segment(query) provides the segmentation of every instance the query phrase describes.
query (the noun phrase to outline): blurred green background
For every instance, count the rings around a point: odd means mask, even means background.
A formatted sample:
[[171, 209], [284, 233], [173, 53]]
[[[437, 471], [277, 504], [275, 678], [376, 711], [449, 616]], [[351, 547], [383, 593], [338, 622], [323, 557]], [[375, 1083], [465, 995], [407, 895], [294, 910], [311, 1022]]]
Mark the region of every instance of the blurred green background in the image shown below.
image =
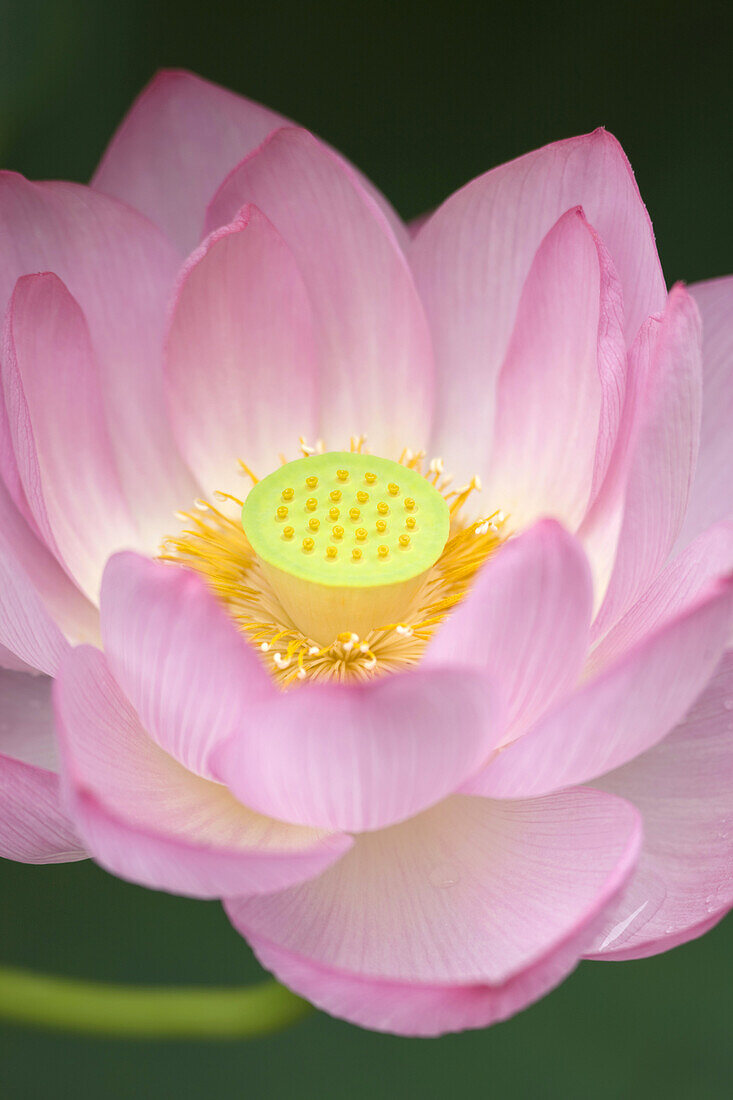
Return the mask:
[[[733, 272], [733, 98], [730, 81], [733, 21], [729, 4], [705, 2], [513, 3], [279, 2], [177, 3], [136, 0], [0, 0], [0, 162], [33, 177], [88, 178], [107, 140], [132, 98], [159, 66], [183, 66], [266, 103], [321, 134], [370, 174], [406, 218], [420, 214], [478, 172], [543, 143], [604, 124], [622, 139], [653, 219], [668, 281], [696, 279]], [[502, 1026], [432, 1042], [371, 1035], [318, 1014], [284, 1035], [249, 1043], [188, 1044], [91, 1041], [10, 1028], [0, 1031], [0, 1098], [55, 1096], [82, 1098], [175, 1097], [320, 1098], [489, 1096], [545, 1098], [728, 1097], [733, 1091], [732, 995], [733, 921], [727, 921], [702, 940], [655, 959], [629, 964], [584, 964], [558, 992]], [[154, 894], [116, 881], [91, 864], [37, 869], [0, 862], [0, 960], [81, 976], [146, 981], [242, 983], [258, 979], [259, 969], [216, 905]]]

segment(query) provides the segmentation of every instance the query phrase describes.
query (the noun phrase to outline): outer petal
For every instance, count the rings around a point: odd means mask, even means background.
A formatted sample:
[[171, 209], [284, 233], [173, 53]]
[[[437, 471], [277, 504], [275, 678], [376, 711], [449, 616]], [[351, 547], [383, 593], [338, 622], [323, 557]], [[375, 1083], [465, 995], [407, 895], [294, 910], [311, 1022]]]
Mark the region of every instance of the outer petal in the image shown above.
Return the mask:
[[[606, 593], [593, 629], [597, 638], [610, 628], [646, 589], [666, 560], [684, 519], [699, 443], [701, 392], [700, 320], [696, 305], [682, 286], [674, 289], [661, 322], [651, 321], [642, 332], [634, 354], [633, 379], [629, 391], [625, 419], [605, 484], [581, 531], [595, 569], [599, 597]], [[611, 560], [613, 568], [605, 589]]]
[[649, 220], [623, 151], [612, 136], [601, 130], [592, 134], [553, 144], [480, 176], [446, 201], [424, 226], [413, 245], [413, 267], [434, 335], [437, 375], [436, 407], [439, 412], [431, 449], [450, 458], [451, 469], [464, 480], [488, 462], [494, 417], [493, 389], [510, 340], [521, 292], [540, 242], [563, 212], [579, 204], [607, 247], [623, 288], [627, 345], [647, 315], [664, 307], [665, 288]]
[[554, 515], [573, 530], [580, 525], [593, 491], [603, 479], [617, 434], [625, 383], [625, 350], [618, 280], [608, 257], [579, 208], [564, 213], [543, 240], [534, 259], [520, 299], [515, 327], [497, 385], [495, 434], [486, 490], [487, 499], [498, 501], [519, 530], [541, 515]]
[[454, 798], [403, 825], [360, 837], [345, 858], [316, 881], [269, 897], [229, 902], [228, 912], [236, 927], [249, 939], [261, 960], [291, 986], [322, 1007], [367, 1026], [413, 1034], [428, 1034], [491, 1022], [517, 1011], [556, 983], [568, 972], [592, 933], [595, 920], [622, 887], [636, 859], [640, 837], [639, 819], [628, 802], [606, 800], [595, 792], [576, 790], [540, 800], [499, 804], [480, 799]]
[[249, 710], [246, 724], [216, 751], [212, 766], [217, 776], [245, 803], [281, 819], [326, 828], [360, 831], [382, 828], [415, 814], [450, 794], [481, 765], [497, 742], [503, 729], [502, 716], [487, 677], [479, 672], [436, 669], [398, 675], [367, 685], [307, 686]]
[[58, 777], [54, 774], [56, 767], [56, 752], [50, 696], [50, 680], [44, 676], [31, 676], [16, 672], [0, 672], [0, 856], [28, 863], [54, 863], [81, 859], [86, 854], [59, 804]]
[[92, 601], [97, 601], [103, 565], [113, 550], [136, 544], [137, 536], [124, 499], [105, 422], [99, 379], [86, 324], [77, 304], [55, 274], [24, 276], [17, 283], [6, 318], [2, 372], [6, 403], [21, 482], [34, 520], [41, 534]]
[[130, 552], [112, 557], [104, 574], [101, 602], [102, 635], [105, 653], [113, 675], [135, 708], [144, 727], [159, 745], [194, 773], [210, 777], [208, 758], [214, 746], [241, 728], [255, 702], [276, 697], [276, 690], [254, 651], [200, 578], [183, 568], [156, 563]]
[[733, 359], [733, 276], [694, 285], [689, 289], [702, 315], [703, 359], [703, 403], [699, 455], [685, 522], [680, 538], [680, 544], [685, 545], [701, 531], [721, 519], [733, 519], [733, 488], [729, 471], [733, 466]]
[[[34, 603], [40, 600], [40, 604], [56, 625], [70, 641], [98, 642], [98, 611], [82, 594], [47, 548], [30, 528], [13, 504], [1, 480], [0, 482], [0, 556], [5, 562], [6, 577], [12, 578], [17, 572], [23, 579], [18, 582], [35, 590], [36, 596], [31, 598]], [[13, 603], [13, 594], [9, 590], [0, 596], [0, 608], [4, 599]], [[0, 634], [9, 628], [0, 612]], [[12, 579], [7, 588], [13, 588]]]
[[8, 172], [0, 173], [0, 237], [3, 241], [3, 262], [0, 274], [0, 307], [4, 309], [18, 277], [28, 273], [52, 271], [64, 282], [84, 313], [90, 332], [93, 350], [100, 368], [105, 409], [125, 493], [151, 549], [159, 544], [162, 523], [197, 492], [173, 445], [164, 405], [161, 352], [167, 302], [180, 260], [161, 233], [142, 216], [110, 198], [71, 183], [32, 183]]
[[[157, 74], [137, 99], [109, 145], [91, 186], [130, 203], [163, 229], [185, 254], [199, 242], [207, 203], [228, 172], [273, 130], [288, 123], [283, 117], [266, 108], [185, 71], [163, 71]], [[367, 181], [363, 181], [380, 203], [396, 231], [406, 238], [404, 227], [384, 199]]]
[[483, 568], [470, 593], [443, 625], [424, 658], [427, 665], [453, 665], [484, 668], [498, 687], [508, 707], [506, 739], [511, 740], [575, 685], [581, 672], [588, 646], [592, 592], [588, 564], [579, 543], [554, 521], [546, 520], [509, 542]]
[[164, 752], [148, 736], [108, 670], [103, 654], [89, 646], [72, 650], [62, 668], [54, 690], [64, 776], [71, 815], [94, 858], [116, 874], [151, 887], [202, 897], [275, 890], [321, 872], [350, 846], [347, 838], [289, 826], [258, 815], [239, 804], [224, 787], [193, 775]]
[[500, 753], [481, 774], [480, 792], [496, 797], [532, 797], [573, 784], [585, 782], [623, 764], [660, 741], [683, 716], [712, 675], [729, 636], [733, 609], [733, 580], [713, 583], [683, 612], [624, 654], [622, 658], [544, 716], [530, 731]]
[[628, 798], [641, 810], [644, 820], [644, 840], [640, 862], [629, 887], [598, 938], [593, 954], [604, 959], [643, 957], [666, 950], [701, 934], [702, 927], [733, 906], [733, 653], [726, 654], [711, 681], [683, 722], [660, 744], [636, 760], [600, 779], [598, 786]]
[[4, 532], [0, 529], [0, 643], [28, 666], [53, 675], [68, 643], [48, 611], [35, 586], [15, 555]]
[[236, 459], [240, 457], [264, 476], [278, 465], [278, 453], [301, 436], [316, 438], [316, 381], [310, 305], [293, 257], [273, 227], [255, 207], [248, 207], [229, 225], [213, 233], [188, 261], [180, 281], [167, 342], [166, 380], [173, 421], [181, 450], [208, 494], [218, 490], [241, 493], [241, 478]]
[[366, 434], [374, 452], [399, 455], [407, 444], [416, 448], [425, 441], [432, 405], [432, 355], [426, 321], [405, 259], [384, 216], [345, 163], [304, 130], [281, 129], [233, 171], [210, 204], [207, 227], [211, 229], [231, 219], [244, 203], [252, 202], [264, 212], [289, 245], [302, 274], [312, 302], [322, 379], [322, 433], [330, 448], [344, 446], [350, 435]]

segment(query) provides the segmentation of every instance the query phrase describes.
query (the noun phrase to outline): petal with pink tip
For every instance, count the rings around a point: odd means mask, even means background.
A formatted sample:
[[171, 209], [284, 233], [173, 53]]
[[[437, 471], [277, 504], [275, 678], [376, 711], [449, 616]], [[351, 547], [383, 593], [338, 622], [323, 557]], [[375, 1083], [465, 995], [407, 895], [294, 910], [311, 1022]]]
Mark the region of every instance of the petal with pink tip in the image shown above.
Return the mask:
[[[592, 936], [598, 919], [623, 887], [635, 863], [640, 841], [640, 818], [630, 803], [586, 790], [576, 790], [529, 802], [500, 803], [458, 796], [404, 824], [358, 838], [349, 854], [315, 881], [264, 898], [236, 899], [226, 904], [231, 920], [260, 956], [290, 986], [320, 1006], [369, 1026], [411, 1034], [429, 1034], [488, 1023], [518, 1010], [565, 977]], [[378, 998], [385, 982], [385, 1001]]]
[[668, 305], [660, 321], [652, 320], [642, 330], [634, 355], [626, 408], [616, 450], [605, 483], [580, 533], [594, 568], [598, 596], [604, 598], [593, 628], [595, 638], [600, 638], [643, 593], [667, 559], [684, 519], [698, 449], [702, 387], [699, 313], [690, 295], [680, 286], [670, 293]]
[[733, 609], [733, 580], [713, 582], [678, 615], [624, 653], [623, 657], [560, 703], [522, 737], [500, 752], [471, 787], [478, 793], [501, 798], [532, 797], [592, 779], [622, 765], [659, 742], [679, 722], [712, 675], [728, 640]]
[[730, 473], [733, 463], [733, 344], [733, 276], [694, 285], [689, 289], [702, 315], [702, 342], [703, 398], [699, 453], [687, 512], [679, 543], [684, 546], [700, 532], [718, 520], [733, 518], [733, 490]]
[[[599, 787], [628, 799], [638, 807], [644, 819], [644, 839], [639, 864], [625, 895], [611, 913], [590, 954], [598, 958], [640, 958], [666, 950], [700, 934], [702, 927], [733, 906], [733, 653], [727, 654], [685, 720], [653, 750], [597, 781]], [[661, 904], [650, 903], [661, 891]]]
[[5, 398], [21, 482], [31, 513], [46, 542], [92, 601], [97, 601], [103, 567], [109, 555], [122, 547], [134, 545], [138, 537], [125, 503], [105, 422], [99, 379], [84, 318], [76, 302], [55, 274], [24, 276], [17, 283], [6, 317], [2, 371]]
[[191, 771], [210, 778], [209, 757], [213, 748], [240, 728], [257, 701], [274, 697], [277, 692], [254, 650], [198, 576], [183, 568], [151, 561], [131, 552], [113, 556], [104, 573], [101, 601], [101, 620], [104, 649], [112, 674], [137, 711], [144, 728], [157, 743]]
[[217, 490], [242, 494], [242, 481], [236, 458], [242, 458], [262, 477], [278, 466], [278, 454], [301, 437], [316, 438], [317, 390], [310, 305], [295, 261], [277, 232], [256, 207], [247, 207], [229, 225], [214, 232], [187, 262], [180, 280], [167, 341], [166, 376], [169, 404], [181, 451], [208, 495]]
[[321, 381], [321, 433], [330, 449], [342, 448], [351, 436], [365, 434], [373, 452], [398, 457], [406, 445], [416, 448], [424, 444], [432, 408], [432, 355], [426, 321], [407, 263], [384, 216], [344, 162], [306, 131], [290, 128], [278, 131], [232, 172], [210, 204], [207, 226], [209, 230], [230, 220], [245, 203], [254, 203], [274, 225], [293, 253], [312, 302]]
[[[91, 183], [95, 189], [116, 196], [146, 214], [186, 254], [200, 241], [207, 203], [229, 171], [274, 130], [289, 123], [281, 115], [186, 71], [160, 71], [138, 97], [113, 138]], [[406, 240], [405, 228], [384, 198], [363, 176], [361, 180], [384, 211], [396, 233]]]
[[494, 420], [494, 387], [509, 344], [524, 284], [542, 238], [565, 211], [578, 204], [605, 244], [622, 286], [627, 345], [647, 315], [663, 308], [666, 292], [650, 222], [627, 160], [617, 141], [602, 129], [588, 135], [555, 143], [486, 173], [451, 196], [424, 225], [413, 245], [412, 257], [417, 283], [433, 331], [436, 360], [436, 422], [430, 450], [443, 454], [450, 469], [463, 481], [477, 470], [483, 475], [488, 464]]
[[3, 262], [0, 274], [0, 308], [3, 312], [18, 278], [28, 273], [53, 271], [64, 283], [82, 310], [89, 328], [93, 351], [99, 366], [105, 412], [125, 494], [150, 550], [156, 547], [168, 518], [197, 492], [174, 445], [164, 404], [161, 348], [164, 332], [166, 307], [180, 259], [163, 235], [143, 216], [111, 198], [76, 184], [56, 182], [34, 183], [7, 171], [0, 175], [0, 237], [3, 241]]
[[26, 863], [55, 863], [81, 859], [86, 855], [68, 820], [60, 807], [58, 778], [56, 774], [56, 751], [50, 693], [51, 682], [46, 676], [32, 676], [16, 672], [0, 672], [0, 856]]
[[520, 299], [515, 327], [497, 383], [495, 432], [486, 488], [487, 499], [499, 502], [516, 529], [521, 529], [540, 516], [553, 515], [574, 531], [580, 524], [592, 495], [604, 477], [616, 438], [625, 384], [625, 352], [619, 284], [608, 255], [578, 208], [566, 212], [547, 234], [537, 251]]
[[351, 845], [349, 838], [290, 826], [259, 815], [243, 806], [222, 786], [192, 774], [154, 743], [110, 674], [102, 653], [90, 647], [80, 647], [70, 653], [55, 684], [54, 699], [59, 732], [62, 770], [72, 818], [92, 856], [115, 874], [150, 887], [203, 898], [277, 890], [317, 874], [341, 856]]
[[482, 568], [471, 591], [441, 627], [425, 656], [425, 665], [484, 668], [508, 705], [505, 740], [512, 740], [577, 682], [587, 653], [592, 599], [591, 581], [587, 561], [578, 541], [553, 520], [544, 520], [506, 544]]
[[479, 767], [497, 743], [503, 729], [502, 714], [486, 674], [462, 669], [435, 669], [394, 675], [366, 685], [307, 685], [250, 708], [245, 722], [213, 755], [212, 770], [246, 805], [287, 821], [324, 828], [358, 831], [379, 829], [412, 816], [450, 794]]

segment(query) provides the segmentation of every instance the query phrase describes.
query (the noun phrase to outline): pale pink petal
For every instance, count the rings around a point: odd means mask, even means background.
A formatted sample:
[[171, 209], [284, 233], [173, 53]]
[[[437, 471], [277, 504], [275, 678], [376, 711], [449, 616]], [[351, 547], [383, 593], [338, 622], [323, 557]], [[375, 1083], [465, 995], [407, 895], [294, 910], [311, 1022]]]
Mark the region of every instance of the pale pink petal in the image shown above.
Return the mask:
[[112, 557], [104, 574], [101, 601], [101, 619], [104, 650], [113, 675], [137, 711], [144, 728], [158, 744], [193, 772], [209, 777], [209, 757], [213, 748], [241, 727], [256, 702], [277, 697], [276, 689], [250, 644], [198, 575], [177, 566], [158, 563], [132, 553], [123, 553]]
[[4, 646], [0, 645], [0, 668], [16, 672], [24, 672], [34, 674], [36, 670], [24, 662]]
[[52, 675], [56, 672], [61, 656], [68, 647], [68, 643], [48, 611], [35, 586], [13, 551], [4, 532], [0, 528], [0, 644], [7, 649], [28, 666]]
[[488, 678], [478, 671], [433, 669], [388, 677], [366, 685], [304, 686], [260, 705], [251, 706], [241, 727], [213, 755], [212, 770], [242, 801], [261, 812], [300, 824], [352, 831], [374, 830], [401, 821], [432, 805], [452, 792], [479, 767], [496, 745], [503, 729], [503, 716]]
[[702, 534], [681, 553], [661, 572], [643, 595], [590, 653], [586, 673], [593, 674], [608, 666], [652, 632], [679, 614], [699, 596], [710, 582], [733, 573], [733, 522], [717, 524]]
[[68, 820], [60, 808], [58, 778], [55, 773], [57, 756], [53, 727], [49, 677], [12, 672], [0, 672], [0, 856], [26, 863], [54, 863], [81, 859], [86, 855]]
[[733, 653], [727, 654], [685, 720], [654, 749], [596, 782], [599, 787], [627, 798], [639, 808], [644, 818], [644, 838], [639, 865], [624, 896], [612, 912], [591, 953], [598, 957], [619, 958], [645, 957], [665, 950], [700, 934], [700, 928], [733, 906]]
[[[199, 242], [207, 203], [229, 171], [275, 129], [288, 123], [281, 115], [185, 71], [163, 71], [157, 74], [136, 100], [112, 140], [92, 181], [93, 188], [111, 194], [137, 208], [163, 229], [185, 254]], [[405, 230], [394, 211], [372, 185], [362, 179], [402, 239], [406, 238]]]
[[542, 241], [532, 265], [520, 299], [515, 327], [497, 383], [495, 429], [492, 454], [485, 490], [487, 499], [502, 507], [516, 531], [542, 515], [554, 515], [573, 531], [579, 526], [591, 498], [604, 477], [617, 433], [625, 384], [625, 352], [619, 284], [606, 252], [578, 208], [565, 212]]
[[664, 308], [665, 287], [649, 220], [626, 158], [616, 140], [602, 129], [591, 134], [555, 143], [488, 172], [452, 195], [425, 224], [413, 245], [413, 268], [434, 336], [437, 376], [436, 404], [437, 418], [431, 449], [443, 455], [447, 465], [462, 480], [487, 468], [494, 422], [494, 387], [509, 344], [522, 289], [542, 238], [565, 211], [579, 205], [607, 248], [622, 286], [627, 346], [648, 314]]
[[[60, 742], [62, 770], [71, 816], [92, 856], [115, 874], [150, 887], [201, 897], [276, 890], [319, 873], [351, 846], [348, 838], [290, 826], [256, 814], [242, 805], [222, 786], [191, 774], [150, 739], [110, 673], [102, 653], [90, 647], [80, 647], [70, 653], [55, 684], [54, 695]], [[158, 690], [164, 695], [166, 683], [159, 683]]]
[[733, 579], [712, 583], [684, 611], [626, 652], [622, 658], [561, 702], [522, 737], [500, 752], [475, 781], [473, 789], [483, 794], [501, 798], [532, 797], [573, 784], [586, 782], [629, 761], [658, 742], [679, 722], [709, 680], [721, 656], [729, 636], [733, 611]]
[[631, 357], [627, 403], [615, 453], [604, 486], [580, 533], [593, 565], [598, 600], [604, 599], [594, 626], [595, 637], [600, 638], [645, 591], [667, 559], [684, 520], [699, 442], [701, 396], [700, 320], [696, 305], [683, 287], [675, 287], [661, 321], [650, 320], [643, 330]]
[[441, 627], [425, 656], [426, 665], [473, 667], [485, 669], [507, 706], [505, 738], [511, 741], [552, 704], [574, 686], [582, 670], [588, 646], [592, 592], [588, 564], [579, 543], [553, 520], [545, 520], [506, 544], [483, 567], [471, 591]]
[[[639, 816], [630, 804], [585, 790], [576, 790], [529, 802], [498, 803], [459, 796], [399, 826], [359, 837], [346, 857], [316, 880], [264, 898], [231, 900], [227, 907], [234, 924], [250, 941], [262, 960], [295, 989], [324, 1008], [370, 1026], [420, 1035], [487, 1023], [519, 1009], [563, 978], [592, 937], [597, 919], [622, 888], [636, 861], [640, 839]], [[391, 985], [381, 1006], [375, 983]]]
[[[49, 550], [36, 535], [16, 509], [2, 481], [0, 481], [0, 542], [6, 563], [7, 576], [11, 578], [16, 569], [35, 590], [45, 610], [64, 636], [73, 643], [88, 642], [95, 644], [99, 642], [98, 610], [86, 599]], [[0, 634], [3, 629], [0, 617]]]
[[416, 449], [426, 441], [432, 405], [432, 352], [425, 318], [407, 263], [381, 210], [366, 193], [349, 167], [305, 130], [281, 129], [234, 170], [211, 203], [207, 225], [210, 230], [230, 220], [245, 203], [254, 203], [274, 225], [293, 253], [311, 298], [320, 365], [322, 419], [318, 429], [331, 450], [347, 446], [350, 435], [366, 434], [372, 451], [397, 458], [406, 445]]
[[162, 525], [197, 492], [176, 450], [165, 412], [161, 354], [166, 307], [179, 265], [179, 257], [161, 233], [139, 213], [102, 194], [72, 183], [32, 183], [15, 174], [3, 171], [0, 175], [0, 237], [3, 241], [3, 261], [0, 276], [0, 308], [3, 312], [18, 278], [25, 274], [52, 271], [62, 280], [82, 310], [89, 327], [93, 351], [99, 365], [105, 411], [125, 493], [151, 550], [158, 546]]
[[733, 465], [733, 317], [733, 276], [694, 285], [689, 289], [702, 315], [703, 360], [703, 399], [699, 454], [684, 526], [680, 536], [680, 544], [685, 545], [700, 532], [719, 519], [733, 519], [733, 486], [730, 472]]
[[248, 207], [229, 225], [214, 232], [187, 262], [180, 280], [167, 342], [166, 377], [169, 403], [180, 448], [208, 495], [217, 490], [243, 495], [240, 457], [262, 477], [278, 466], [278, 454], [296, 445], [299, 437], [316, 438], [317, 389], [310, 305], [295, 261], [277, 232], [255, 207]]
[[62, 282], [51, 273], [23, 277], [18, 281], [6, 316], [2, 370], [3, 384], [12, 437], [25, 497], [37, 526], [47, 543], [90, 599], [97, 601], [103, 567], [109, 555], [119, 548], [136, 545], [138, 537], [124, 499], [105, 422], [99, 378], [84, 317]]

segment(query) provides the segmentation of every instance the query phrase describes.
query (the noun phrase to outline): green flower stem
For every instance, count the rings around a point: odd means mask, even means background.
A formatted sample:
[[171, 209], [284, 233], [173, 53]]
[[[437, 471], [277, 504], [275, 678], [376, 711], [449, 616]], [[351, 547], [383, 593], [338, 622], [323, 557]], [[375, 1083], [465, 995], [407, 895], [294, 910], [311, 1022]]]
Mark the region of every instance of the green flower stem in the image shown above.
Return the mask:
[[245, 988], [214, 987], [157, 987], [129, 986], [83, 981], [33, 973], [11, 967], [0, 967], [0, 1018], [14, 1023], [91, 1035], [145, 1039], [177, 1038], [200, 1039], [240, 1039], [266, 1035], [295, 1023], [309, 1011], [311, 1006], [272, 980]]

